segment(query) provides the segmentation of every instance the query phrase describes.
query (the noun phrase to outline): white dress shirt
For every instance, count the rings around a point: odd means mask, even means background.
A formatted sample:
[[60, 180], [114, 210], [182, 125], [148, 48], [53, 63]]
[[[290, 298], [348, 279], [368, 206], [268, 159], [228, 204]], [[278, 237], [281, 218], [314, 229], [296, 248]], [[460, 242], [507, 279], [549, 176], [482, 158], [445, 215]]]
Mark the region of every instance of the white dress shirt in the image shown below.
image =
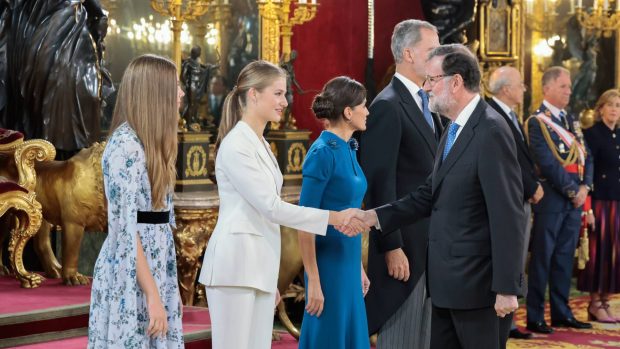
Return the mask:
[[566, 111], [564, 109], [560, 109], [556, 107], [547, 101], [545, 100], [542, 101], [543, 105], [550, 111], [554, 118], [561, 122], [563, 122], [562, 121], [559, 115], [560, 115], [560, 112], [564, 112], [564, 115], [567, 115]]
[[472, 99], [459, 114], [454, 122], [459, 125], [459, 129], [457, 131], [454, 142], [457, 140], [466, 123], [475, 109], [481, 98], [480, 95], [475, 95]]
[[410, 80], [403, 75], [397, 72], [394, 75], [394, 77], [398, 78], [405, 86], [412, 96], [418, 107], [419, 107], [420, 111], [423, 111], [422, 103], [422, 99], [421, 98], [418, 94], [418, 92], [421, 88], [414, 82]]

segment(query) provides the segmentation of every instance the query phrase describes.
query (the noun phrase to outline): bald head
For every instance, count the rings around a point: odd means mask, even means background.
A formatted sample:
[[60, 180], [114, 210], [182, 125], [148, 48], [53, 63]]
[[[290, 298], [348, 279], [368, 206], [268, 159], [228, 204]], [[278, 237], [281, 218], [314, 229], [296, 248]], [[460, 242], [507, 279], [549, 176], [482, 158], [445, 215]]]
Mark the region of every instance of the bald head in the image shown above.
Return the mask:
[[489, 90], [492, 94], [510, 107], [514, 108], [523, 102], [523, 96], [525, 89], [522, 80], [521, 73], [516, 68], [509, 66], [503, 66], [493, 71], [489, 79]]

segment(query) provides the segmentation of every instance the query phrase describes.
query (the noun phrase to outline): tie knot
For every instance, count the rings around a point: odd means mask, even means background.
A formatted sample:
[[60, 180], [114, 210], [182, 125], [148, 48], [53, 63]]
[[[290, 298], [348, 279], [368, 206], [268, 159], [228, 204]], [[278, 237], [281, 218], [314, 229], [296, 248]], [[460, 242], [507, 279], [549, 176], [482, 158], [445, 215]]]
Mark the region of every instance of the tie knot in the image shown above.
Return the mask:
[[460, 126], [460, 125], [454, 122], [450, 124], [449, 130], [449, 134], [453, 137], [455, 136]]
[[560, 119], [564, 119], [566, 115], [567, 114], [563, 111], [560, 111], [559, 113], [559, 117]]
[[419, 89], [417, 93], [422, 99], [422, 100], [427, 101], [428, 99], [428, 95], [424, 89]]

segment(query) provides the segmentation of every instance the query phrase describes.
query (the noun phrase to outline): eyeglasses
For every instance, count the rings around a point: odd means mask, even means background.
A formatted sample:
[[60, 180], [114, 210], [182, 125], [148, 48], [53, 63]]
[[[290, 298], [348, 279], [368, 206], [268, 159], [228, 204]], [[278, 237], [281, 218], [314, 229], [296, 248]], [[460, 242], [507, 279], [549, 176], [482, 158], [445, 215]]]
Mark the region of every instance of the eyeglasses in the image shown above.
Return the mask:
[[456, 74], [439, 74], [441, 75], [429, 76], [427, 75], [423, 83], [423, 87], [425, 87], [427, 86], [431, 88], [435, 86], [435, 84], [445, 77], [449, 77], [454, 75]]

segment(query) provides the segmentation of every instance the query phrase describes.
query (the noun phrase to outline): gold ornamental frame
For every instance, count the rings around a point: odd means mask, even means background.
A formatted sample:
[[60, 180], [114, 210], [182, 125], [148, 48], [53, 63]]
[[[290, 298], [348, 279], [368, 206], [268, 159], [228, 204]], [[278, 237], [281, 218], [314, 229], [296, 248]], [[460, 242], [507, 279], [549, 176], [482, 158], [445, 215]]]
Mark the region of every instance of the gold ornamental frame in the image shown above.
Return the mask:
[[[512, 7], [507, 0], [498, 0], [498, 8], [494, 8], [490, 2], [485, 2], [480, 5], [479, 13], [480, 57], [482, 61], [490, 61], [513, 62], [518, 61], [520, 57], [520, 48], [522, 44], [521, 28], [522, 24], [521, 1], [513, 1]], [[504, 50], [497, 50], [500, 46]]]

